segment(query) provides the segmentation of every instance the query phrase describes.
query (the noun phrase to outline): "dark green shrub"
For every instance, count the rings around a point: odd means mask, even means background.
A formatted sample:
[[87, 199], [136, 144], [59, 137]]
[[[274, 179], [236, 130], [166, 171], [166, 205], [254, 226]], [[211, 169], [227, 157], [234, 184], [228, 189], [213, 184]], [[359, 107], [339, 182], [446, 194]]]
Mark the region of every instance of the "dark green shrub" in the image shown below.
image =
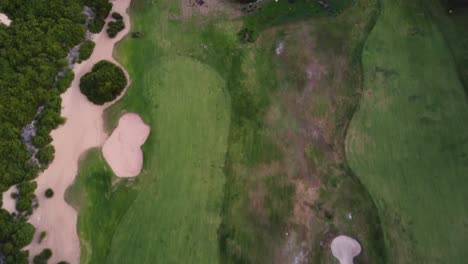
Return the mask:
[[40, 243], [46, 238], [47, 234], [47, 232], [45, 231], [42, 231], [40, 234], [38, 243], [39, 242]]
[[123, 20], [119, 20], [115, 21], [112, 21], [108, 23], [107, 33], [110, 38], [114, 38], [119, 32], [125, 28], [125, 26]]
[[52, 255], [52, 251], [49, 249], [47, 248], [43, 250], [38, 255], [34, 256], [33, 261], [34, 264], [47, 264], [47, 262], [50, 258]]
[[33, 209], [33, 201], [36, 200], [36, 196], [35, 196], [34, 192], [37, 187], [37, 183], [33, 181], [34, 182], [25, 182], [17, 185], [18, 193], [17, 195], [16, 206], [17, 211], [23, 213], [31, 214]]
[[48, 198], [52, 198], [54, 194], [54, 191], [50, 188], [48, 188], [45, 192], [45, 196]]
[[93, 66], [92, 71], [85, 74], [80, 81], [80, 89], [83, 94], [86, 95], [89, 100], [94, 103], [100, 105], [113, 100], [120, 94], [127, 84], [127, 80], [123, 71], [121, 68], [108, 61], [100, 61]]
[[132, 32], [132, 38], [139, 38], [143, 37], [143, 33], [139, 31], [135, 31], [137, 32]]
[[120, 13], [114, 12], [111, 14], [112, 18], [114, 18], [116, 20], [123, 20], [123, 19], [122, 15], [118, 14]]
[[240, 30], [237, 35], [240, 42], [245, 43], [251, 42], [249, 43], [251, 43], [255, 41], [254, 35], [254, 31], [250, 29], [246, 28], [244, 28]]
[[71, 82], [73, 81], [74, 77], [74, 72], [70, 70], [67, 70], [62, 77], [58, 78], [56, 83], [55, 85], [58, 90], [60, 93], [65, 92], [65, 90], [71, 86]]
[[91, 40], [87, 40], [80, 46], [79, 55], [79, 62], [86, 60], [90, 57], [94, 49], [95, 45], [95, 43]]
[[49, 162], [52, 162], [54, 158], [55, 150], [53, 146], [51, 145], [47, 145], [39, 150], [37, 154], [37, 157], [39, 161], [42, 165], [47, 165], [51, 163]]
[[95, 14], [96, 15], [95, 19], [91, 20], [88, 27], [89, 31], [93, 33], [99, 33], [102, 29], [105, 23], [105, 20], [109, 13], [112, 7], [112, 4], [107, 0], [83, 0], [83, 1], [85, 5], [90, 7]]

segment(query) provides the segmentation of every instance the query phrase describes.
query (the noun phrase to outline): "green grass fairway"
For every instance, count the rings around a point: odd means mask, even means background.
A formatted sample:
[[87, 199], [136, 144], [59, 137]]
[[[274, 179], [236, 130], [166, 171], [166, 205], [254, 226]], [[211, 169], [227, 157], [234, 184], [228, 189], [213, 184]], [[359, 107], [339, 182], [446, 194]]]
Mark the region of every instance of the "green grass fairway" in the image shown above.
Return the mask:
[[468, 258], [468, 204], [468, 104], [450, 47], [432, 16], [445, 16], [442, 10], [437, 8], [437, 1], [423, 1], [383, 0], [380, 17], [368, 40], [363, 54], [364, 76], [364, 90], [359, 111], [354, 116], [347, 139], [347, 155], [350, 164], [376, 201], [385, 230], [390, 263], [465, 263]]
[[132, 85], [123, 99], [108, 111], [109, 128], [114, 127], [123, 112], [138, 112], [151, 127], [151, 134], [143, 147], [144, 157], [143, 171], [137, 178], [130, 180], [117, 180], [99, 154], [92, 152], [82, 164], [80, 174], [68, 193], [68, 200], [80, 210], [78, 229], [81, 241], [83, 263], [217, 263], [219, 259], [217, 231], [219, 225], [225, 178], [223, 171], [230, 123], [230, 101], [225, 82], [216, 69], [196, 59], [178, 55], [182, 49], [191, 49], [201, 57], [205, 52], [196, 27], [190, 23], [188, 29], [167, 19], [167, 12], [178, 9], [178, 2], [154, 3], [150, 1], [134, 1], [131, 8], [139, 15], [132, 15], [132, 28], [144, 32], [144, 37], [140, 39], [128, 39], [120, 45], [119, 56], [132, 78]]
[[76, 183], [69, 192], [73, 204], [81, 208], [79, 226], [83, 252], [82, 261], [86, 263], [216, 263], [218, 259], [218, 244], [216, 232], [219, 224], [224, 178], [222, 167], [226, 150], [229, 122], [229, 99], [224, 90], [224, 81], [210, 68], [192, 59], [176, 57], [162, 57], [158, 66], [145, 70], [140, 82], [134, 82], [146, 87], [143, 95], [150, 101], [146, 108], [152, 117], [150, 121], [152, 132], [144, 148], [145, 158], [144, 170], [135, 184], [126, 181], [111, 185], [112, 174], [98, 154], [92, 153], [85, 163]]
[[224, 179], [222, 171], [226, 149], [229, 121], [228, 98], [224, 91], [224, 82], [212, 69], [196, 61], [181, 57], [169, 57], [163, 59], [162, 63], [145, 73], [151, 77], [145, 79], [145, 86], [153, 100], [154, 113], [153, 136], [158, 140], [150, 146], [154, 149], [145, 161], [145, 172], [141, 175], [143, 182], [139, 195], [131, 206], [117, 229], [113, 239], [109, 259], [109, 263], [216, 263], [218, 259], [217, 237], [216, 233], [220, 219], [220, 209]]
[[[208, 16], [194, 14], [191, 18], [181, 16], [179, 0], [134, 0], [131, 7], [132, 31], [142, 32], [142, 38], [128, 38], [119, 45], [116, 54], [131, 76], [132, 83], [124, 98], [105, 112], [109, 133], [115, 127], [120, 116], [126, 112], [137, 112], [151, 127], [151, 134], [144, 146], [144, 170], [136, 179], [122, 180], [116, 179], [96, 149], [82, 163], [79, 177], [68, 193], [69, 201], [79, 209], [79, 232], [82, 249], [82, 263], [287, 263], [302, 255], [308, 255], [312, 262], [331, 263], [336, 261], [322, 244], [338, 233], [347, 233], [360, 240], [365, 249], [357, 261], [380, 263], [384, 256], [381, 229], [373, 203], [364, 189], [349, 173], [342, 152], [344, 134], [361, 87], [360, 57], [362, 46], [379, 9], [373, 0], [350, 1], [336, 0], [349, 6], [341, 15], [331, 16], [306, 12], [301, 7], [318, 3], [305, 0], [280, 4], [291, 8], [272, 28], [255, 27], [259, 35], [255, 43], [241, 43], [236, 34], [256, 17], [250, 16], [228, 19], [220, 13], [213, 13]], [[316, 124], [328, 142], [312, 142], [307, 124]], [[305, 89], [310, 63], [317, 64], [317, 78], [312, 90]], [[274, 17], [285, 10], [264, 8], [263, 17]], [[284, 42], [287, 48], [283, 56], [276, 55], [275, 50], [279, 42]], [[331, 220], [324, 211], [330, 207], [336, 216]], [[314, 189], [312, 183], [320, 177], [321, 189]], [[307, 191], [296, 193], [296, 184], [307, 187]], [[294, 209], [296, 204], [307, 205], [297, 214]], [[307, 94], [311, 91], [305, 104], [296, 104]], [[352, 211], [354, 221], [344, 217]], [[275, 26], [287, 21], [293, 24]], [[290, 230], [298, 235], [289, 236]]]

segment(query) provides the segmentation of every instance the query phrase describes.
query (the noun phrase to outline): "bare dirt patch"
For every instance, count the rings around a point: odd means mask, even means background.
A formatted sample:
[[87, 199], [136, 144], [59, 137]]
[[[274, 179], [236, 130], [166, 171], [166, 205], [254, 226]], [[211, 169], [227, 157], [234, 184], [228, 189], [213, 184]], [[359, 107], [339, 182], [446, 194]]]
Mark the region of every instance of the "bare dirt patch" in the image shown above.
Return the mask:
[[104, 144], [102, 151], [104, 157], [109, 164], [116, 175], [120, 177], [133, 177], [138, 175], [142, 169], [143, 161], [143, 154], [141, 150], [141, 146], [146, 140], [149, 134], [150, 129], [136, 113], [127, 113], [120, 118], [117, 128], [114, 131]]

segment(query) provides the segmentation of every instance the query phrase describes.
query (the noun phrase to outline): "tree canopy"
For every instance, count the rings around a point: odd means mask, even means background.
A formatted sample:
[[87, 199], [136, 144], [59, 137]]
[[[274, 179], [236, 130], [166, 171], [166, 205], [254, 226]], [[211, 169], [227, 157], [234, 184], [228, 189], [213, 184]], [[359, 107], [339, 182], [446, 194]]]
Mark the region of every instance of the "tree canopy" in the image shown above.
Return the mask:
[[93, 66], [92, 71], [85, 74], [80, 80], [80, 91], [92, 102], [96, 104], [101, 105], [107, 102], [112, 101], [120, 94], [127, 84], [126, 76], [121, 68], [108, 61], [100, 61]]
[[[0, 11], [8, 15], [12, 22], [9, 27], [0, 26], [0, 191], [3, 192], [13, 185], [20, 184], [16, 207], [23, 212], [19, 216], [12, 216], [6, 211], [0, 208], [0, 263], [27, 263], [28, 253], [20, 250], [30, 243], [34, 232], [34, 227], [26, 222], [27, 215], [31, 212], [32, 202], [35, 198], [30, 181], [36, 177], [38, 172], [46, 168], [53, 158], [54, 150], [51, 144], [50, 131], [65, 122], [60, 115], [61, 107], [60, 94], [68, 88], [73, 78], [73, 73], [69, 68], [66, 58], [71, 48], [84, 41], [86, 32], [85, 23], [86, 17], [82, 12], [85, 5], [89, 6], [97, 16], [89, 25], [92, 32], [100, 31], [112, 5], [106, 0], [0, 0]], [[32, 144], [39, 150], [37, 157], [41, 164], [30, 163], [31, 155], [21, 139], [22, 128], [36, 119], [36, 136], [32, 138]], [[38, 114], [38, 109], [42, 106], [43, 110]]]

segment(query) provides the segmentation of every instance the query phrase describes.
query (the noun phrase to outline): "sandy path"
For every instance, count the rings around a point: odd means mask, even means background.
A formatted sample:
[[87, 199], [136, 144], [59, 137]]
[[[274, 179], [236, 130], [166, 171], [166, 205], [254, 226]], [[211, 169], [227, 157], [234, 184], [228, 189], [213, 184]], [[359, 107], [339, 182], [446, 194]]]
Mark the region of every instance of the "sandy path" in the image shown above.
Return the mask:
[[[66, 123], [51, 133], [56, 152], [54, 161], [44, 173], [37, 178], [38, 186], [36, 193], [38, 197], [40, 206], [34, 213], [29, 220], [37, 229], [33, 243], [25, 248], [30, 250], [30, 256], [34, 256], [44, 248], [51, 248], [54, 254], [48, 263], [56, 263], [62, 260], [75, 264], [80, 262], [80, 245], [77, 233], [77, 212], [64, 201], [64, 194], [68, 186], [72, 184], [77, 173], [79, 159], [84, 152], [93, 147], [102, 146], [108, 135], [104, 132], [103, 112], [111, 103], [101, 106], [94, 105], [79, 91], [79, 80], [83, 74], [91, 70], [92, 66], [97, 62], [104, 59], [118, 64], [112, 57], [114, 44], [120, 40], [130, 31], [130, 20], [126, 11], [130, 4], [131, 0], [115, 0], [111, 12], [116, 11], [123, 15], [126, 28], [113, 39], [108, 39], [105, 29], [92, 37], [96, 44], [93, 54], [89, 59], [74, 67], [75, 78], [71, 86], [62, 96], [62, 114], [66, 119]], [[44, 198], [44, 191], [48, 188], [52, 188], [56, 194], [50, 199]], [[41, 231], [47, 231], [47, 237], [41, 244], [37, 243], [38, 236]], [[128, 80], [128, 73], [124, 71]]]
[[7, 26], [11, 26], [10, 25], [12, 21], [8, 18], [8, 16], [2, 13], [0, 13], [0, 23], [1, 23]]
[[2, 208], [6, 210], [11, 213], [16, 212], [16, 203], [15, 199], [11, 198], [11, 194], [14, 192], [17, 192], [17, 190], [16, 186], [13, 186], [3, 193], [2, 199], [3, 203]]
[[138, 114], [132, 113], [127, 113], [120, 118], [118, 125], [111, 135], [104, 144], [102, 150], [104, 157], [109, 164], [116, 175], [120, 177], [135, 177], [140, 173], [143, 163], [143, 155], [141, 147], [149, 135], [150, 129], [143, 121]]
[[340, 264], [353, 264], [353, 258], [360, 254], [361, 250], [361, 247], [359, 243], [354, 239], [350, 237], [341, 235], [332, 240], [331, 247], [331, 248], [333, 256], [337, 258], [340, 262]]

